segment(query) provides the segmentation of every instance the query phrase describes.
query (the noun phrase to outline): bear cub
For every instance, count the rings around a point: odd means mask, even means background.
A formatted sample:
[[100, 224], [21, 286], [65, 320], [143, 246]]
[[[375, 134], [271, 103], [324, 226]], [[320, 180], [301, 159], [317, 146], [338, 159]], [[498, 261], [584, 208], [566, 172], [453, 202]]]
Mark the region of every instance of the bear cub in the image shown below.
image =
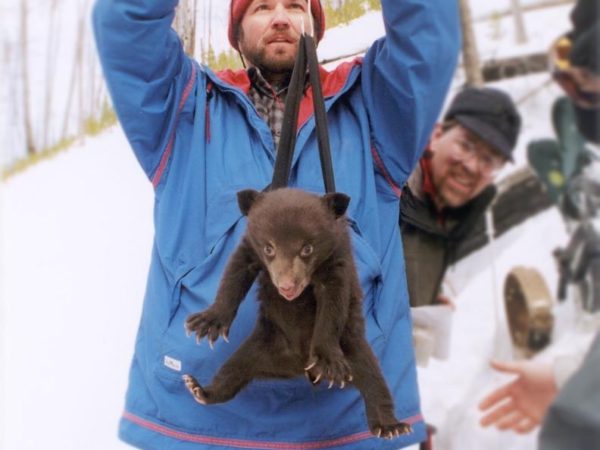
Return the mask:
[[247, 231], [226, 266], [214, 303], [206, 310], [189, 316], [185, 324], [188, 334], [195, 333], [198, 341], [206, 336], [211, 346], [220, 335], [226, 340], [238, 308], [257, 276], [259, 280], [259, 312], [256, 325], [252, 333], [216, 374], [210, 385], [202, 386], [190, 375], [182, 376], [187, 387], [198, 403], [207, 404], [225, 402], [231, 399], [254, 378], [290, 378], [305, 374], [313, 384], [323, 381], [341, 388], [350, 383], [359, 390], [364, 401], [369, 429], [374, 435], [388, 439], [411, 432], [410, 424], [400, 422], [395, 418], [393, 401], [374, 354], [365, 338], [365, 326], [361, 303], [362, 293], [355, 268], [347, 222], [344, 215], [350, 200], [345, 194], [335, 193], [318, 196], [296, 189], [284, 188], [262, 193], [252, 190], [238, 192], [238, 205], [248, 221]]

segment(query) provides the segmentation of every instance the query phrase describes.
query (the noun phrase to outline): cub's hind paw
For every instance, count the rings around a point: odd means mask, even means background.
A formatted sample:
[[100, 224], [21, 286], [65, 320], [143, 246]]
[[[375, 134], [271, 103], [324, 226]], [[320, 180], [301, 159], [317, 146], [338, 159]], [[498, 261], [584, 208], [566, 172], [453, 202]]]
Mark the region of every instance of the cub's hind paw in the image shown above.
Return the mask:
[[197, 402], [206, 406], [207, 402], [206, 395], [201, 385], [197, 382], [195, 378], [187, 374], [182, 377], [185, 384], [187, 388]]
[[412, 428], [410, 424], [402, 422], [398, 422], [398, 423], [386, 425], [377, 425], [372, 428], [372, 433], [377, 437], [387, 439], [391, 439], [399, 437], [399, 436], [412, 433]]

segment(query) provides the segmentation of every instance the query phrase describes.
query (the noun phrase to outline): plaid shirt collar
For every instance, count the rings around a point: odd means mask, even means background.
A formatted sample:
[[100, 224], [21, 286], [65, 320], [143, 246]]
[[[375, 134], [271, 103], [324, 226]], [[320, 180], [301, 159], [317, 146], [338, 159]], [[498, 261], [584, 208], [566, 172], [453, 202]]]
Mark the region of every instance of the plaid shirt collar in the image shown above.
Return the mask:
[[251, 84], [248, 95], [260, 117], [266, 122], [270, 129], [272, 134], [275, 152], [277, 150], [281, 134], [285, 105], [285, 98], [288, 88], [287, 84], [283, 87], [278, 89], [274, 87], [265, 79], [257, 68], [252, 67], [247, 70]]
[[[252, 102], [258, 114], [268, 125], [271, 131], [273, 138], [275, 151], [278, 148], [281, 132], [285, 107], [285, 101], [288, 89], [289, 78], [283, 86], [277, 87], [273, 86], [263, 77], [258, 68], [250, 67], [247, 71], [251, 85], [247, 95]], [[305, 80], [305, 90], [308, 85], [309, 81], [308, 73]]]
[[[279, 87], [271, 85], [263, 76], [258, 68], [254, 67], [250, 67], [247, 71], [251, 84], [251, 90], [254, 89], [259, 92], [262, 96], [266, 96], [275, 99], [279, 99], [284, 102], [288, 87], [288, 83], [285, 83], [283, 86]], [[289, 82], [289, 77], [287, 81]]]

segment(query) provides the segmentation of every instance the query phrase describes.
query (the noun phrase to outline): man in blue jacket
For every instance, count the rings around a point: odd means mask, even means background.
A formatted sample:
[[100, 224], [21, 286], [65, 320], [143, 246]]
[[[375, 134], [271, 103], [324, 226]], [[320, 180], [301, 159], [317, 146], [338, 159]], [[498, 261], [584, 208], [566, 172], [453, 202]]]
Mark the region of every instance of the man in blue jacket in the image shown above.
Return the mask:
[[[434, 125], [454, 69], [460, 42], [456, 3], [448, 0], [382, 0], [386, 36], [374, 43], [364, 58], [340, 65], [334, 72], [321, 71], [337, 189], [352, 198], [347, 214], [352, 230], [352, 242], [364, 299], [368, 339], [375, 352], [394, 397], [397, 419], [411, 423], [415, 432], [388, 442], [370, 435], [357, 389], [327, 389], [327, 385], [312, 386], [304, 379], [254, 381], [228, 403], [206, 407], [197, 404], [187, 391], [181, 377], [185, 373], [193, 374], [201, 383], [207, 382], [252, 330], [256, 317], [256, 289], [251, 289], [230, 329], [229, 342], [218, 341], [213, 350], [186, 337], [183, 324], [190, 313], [205, 309], [212, 302], [227, 259], [238, 244], [246, 224], [237, 206], [236, 192], [250, 187], [261, 191], [270, 183], [281, 122], [283, 101], [301, 29], [312, 23], [316, 38], [321, 39], [326, 24], [320, 0], [232, 0], [230, 12], [229, 37], [231, 45], [239, 50], [249, 69], [216, 73], [187, 57], [171, 25], [177, 0], [97, 0], [94, 12], [95, 35], [106, 79], [122, 126], [141, 165], [155, 189], [155, 236], [150, 272], [120, 432], [121, 439], [142, 449], [301, 448], [396, 449], [424, 439], [414, 366], [406, 280], [401, 243], [397, 223], [400, 189], [416, 163]], [[309, 85], [301, 105], [289, 185], [319, 194], [323, 189]]]

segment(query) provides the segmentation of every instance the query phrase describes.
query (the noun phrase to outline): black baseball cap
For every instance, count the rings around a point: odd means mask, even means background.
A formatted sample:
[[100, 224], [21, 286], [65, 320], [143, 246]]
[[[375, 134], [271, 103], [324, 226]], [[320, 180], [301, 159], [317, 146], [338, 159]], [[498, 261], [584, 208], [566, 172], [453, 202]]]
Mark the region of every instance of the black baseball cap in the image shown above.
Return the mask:
[[444, 121], [454, 120], [477, 136], [507, 158], [512, 161], [512, 153], [517, 141], [521, 125], [521, 118], [515, 105], [509, 95], [498, 89], [486, 87], [467, 87], [458, 93], [452, 101], [444, 117]]

